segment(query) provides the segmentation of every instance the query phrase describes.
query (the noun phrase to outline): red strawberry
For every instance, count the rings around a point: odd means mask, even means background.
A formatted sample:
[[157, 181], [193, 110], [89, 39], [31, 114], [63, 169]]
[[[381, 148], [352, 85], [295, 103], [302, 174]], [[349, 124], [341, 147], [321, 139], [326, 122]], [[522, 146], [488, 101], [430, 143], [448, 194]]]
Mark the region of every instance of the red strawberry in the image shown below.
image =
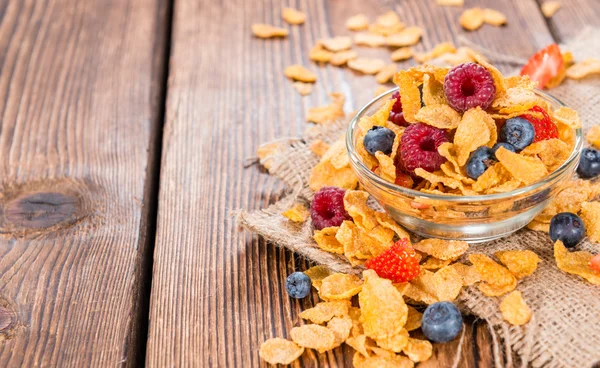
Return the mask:
[[554, 138], [558, 138], [558, 130], [556, 124], [552, 120], [546, 111], [542, 108], [538, 106], [534, 106], [531, 110], [542, 114], [544, 118], [537, 118], [530, 115], [526, 115], [520, 116], [531, 122], [534, 127], [535, 131], [535, 135], [534, 142], [551, 139]]
[[599, 254], [595, 256], [590, 260], [590, 264], [589, 265], [591, 269], [595, 271], [600, 273], [600, 254]]
[[417, 277], [420, 272], [419, 260], [415, 251], [409, 243], [408, 239], [404, 237], [378, 256], [367, 261], [365, 265], [368, 269], [372, 269], [377, 273], [379, 277], [390, 279], [395, 283], [407, 282]]
[[538, 81], [538, 88], [544, 88], [550, 80], [560, 74], [564, 67], [564, 61], [560, 49], [557, 44], [550, 44], [550, 45], [539, 51], [531, 57], [520, 73], [520, 75], [527, 75], [534, 81]]
[[401, 172], [397, 172], [400, 170], [396, 170], [396, 174], [395, 184], [404, 187], [408, 188], [412, 188], [414, 184], [414, 182], [411, 176], [407, 174]]

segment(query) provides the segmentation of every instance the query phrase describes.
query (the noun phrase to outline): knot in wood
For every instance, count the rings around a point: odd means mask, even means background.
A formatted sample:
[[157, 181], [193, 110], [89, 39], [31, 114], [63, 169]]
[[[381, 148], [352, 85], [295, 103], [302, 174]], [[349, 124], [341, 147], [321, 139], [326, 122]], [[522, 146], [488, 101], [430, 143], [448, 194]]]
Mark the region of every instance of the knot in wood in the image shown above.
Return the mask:
[[79, 199], [59, 192], [42, 192], [40, 193], [29, 193], [14, 199], [7, 203], [4, 209], [4, 214], [6, 221], [18, 227], [33, 229], [45, 229], [61, 223], [69, 222], [77, 211]]

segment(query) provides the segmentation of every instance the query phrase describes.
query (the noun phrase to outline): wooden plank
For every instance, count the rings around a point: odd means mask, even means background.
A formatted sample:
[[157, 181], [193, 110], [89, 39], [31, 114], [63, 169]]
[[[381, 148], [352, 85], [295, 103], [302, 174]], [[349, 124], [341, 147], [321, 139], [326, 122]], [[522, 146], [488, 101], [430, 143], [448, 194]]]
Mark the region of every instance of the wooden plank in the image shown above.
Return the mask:
[[[370, 100], [377, 86], [373, 77], [357, 75], [350, 71], [329, 66], [319, 67], [309, 62], [307, 52], [317, 38], [347, 34], [344, 24], [347, 17], [361, 12], [373, 18], [393, 7], [406, 23], [423, 26], [427, 29], [423, 42], [415, 48], [420, 51], [462, 35], [492, 50], [525, 57], [552, 40], [535, 2], [467, 1], [469, 6], [480, 5], [502, 10], [508, 16], [509, 26], [501, 28], [485, 26], [479, 31], [466, 34], [457, 23], [461, 9], [436, 7], [433, 0], [382, 1], [366, 3], [358, 0], [336, 1], [300, 0], [296, 2], [236, 0], [211, 1], [179, 0], [174, 8], [174, 24], [161, 175], [157, 237], [154, 260], [147, 362], [150, 367], [187, 365], [206, 366], [264, 366], [257, 353], [260, 344], [271, 336], [289, 336], [289, 330], [299, 323], [298, 312], [315, 304], [317, 294], [299, 302], [285, 297], [284, 278], [296, 269], [306, 269], [307, 263], [251, 234], [237, 230], [230, 210], [239, 208], [256, 209], [264, 207], [282, 196], [282, 185], [256, 168], [243, 169], [246, 159], [253, 156], [259, 144], [279, 137], [299, 135], [308, 125], [304, 121], [306, 108], [327, 102], [327, 92], [340, 91], [348, 96], [347, 110], [356, 109]], [[251, 37], [250, 24], [262, 22], [281, 25], [280, 9], [290, 4], [308, 13], [306, 25], [290, 28], [290, 38], [282, 40], [259, 40]], [[489, 366], [493, 360], [486, 327], [470, 321], [458, 366]], [[319, 79], [311, 96], [300, 97], [283, 75], [283, 68], [294, 63], [301, 63], [316, 71]], [[293, 366], [351, 366], [353, 350], [344, 346], [324, 355], [309, 351]], [[454, 361], [458, 342], [436, 347], [436, 356], [431, 360], [440, 366], [450, 366]], [[360, 55], [390, 57], [386, 50], [359, 48]], [[511, 65], [501, 65], [507, 71]]]
[[[558, 42], [565, 42], [569, 39], [576, 36], [587, 26], [600, 27], [600, 6], [597, 0], [571, 0], [567, 1], [560, 1], [561, 7], [559, 11], [552, 17], [547, 19], [548, 25], [550, 30]], [[537, 0], [540, 5], [544, 2]]]
[[156, 171], [156, 143], [159, 139], [165, 54], [166, 1], [131, 0], [80, 1], [76, 0], [0, 0], [0, 234], [0, 366], [135, 366], [143, 363], [144, 333], [144, 282], [149, 266], [148, 237], [152, 238], [155, 183], [151, 180]]

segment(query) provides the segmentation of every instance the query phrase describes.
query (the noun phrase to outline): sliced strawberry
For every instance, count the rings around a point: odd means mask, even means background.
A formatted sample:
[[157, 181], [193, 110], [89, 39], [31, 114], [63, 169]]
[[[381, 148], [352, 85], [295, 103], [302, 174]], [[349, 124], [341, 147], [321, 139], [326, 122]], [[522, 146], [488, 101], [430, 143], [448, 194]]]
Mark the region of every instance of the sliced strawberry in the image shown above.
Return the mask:
[[419, 259], [407, 238], [402, 238], [381, 254], [369, 260], [365, 263], [366, 267], [375, 271], [379, 277], [390, 279], [395, 283], [407, 282], [415, 278], [419, 275], [420, 271]]
[[414, 183], [414, 182], [411, 176], [407, 174], [403, 173], [398, 173], [397, 171], [397, 175], [395, 180], [395, 184], [404, 187], [408, 188], [412, 188]]
[[556, 125], [552, 120], [546, 111], [542, 108], [538, 106], [534, 106], [531, 110], [542, 114], [544, 118], [537, 118], [531, 115], [526, 115], [520, 116], [531, 122], [535, 130], [535, 135], [534, 142], [538, 142], [543, 140], [547, 140], [555, 138], [558, 138], [558, 129]]
[[590, 260], [590, 268], [595, 271], [600, 273], [600, 254], [599, 254], [595, 256]]
[[527, 75], [534, 81], [538, 81], [538, 88], [544, 88], [550, 81], [552, 79], [559, 75], [564, 69], [564, 61], [559, 46], [556, 44], [552, 44], [537, 52], [531, 57], [520, 73], [520, 75]]

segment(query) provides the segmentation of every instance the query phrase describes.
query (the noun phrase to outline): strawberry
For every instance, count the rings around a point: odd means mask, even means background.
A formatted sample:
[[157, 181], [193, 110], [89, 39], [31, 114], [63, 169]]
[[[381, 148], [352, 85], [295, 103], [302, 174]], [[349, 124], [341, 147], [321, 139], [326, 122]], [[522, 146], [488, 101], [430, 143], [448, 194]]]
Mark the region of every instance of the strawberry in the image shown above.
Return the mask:
[[558, 138], [558, 129], [556, 125], [552, 120], [546, 111], [542, 108], [538, 106], [534, 106], [531, 110], [542, 114], [544, 118], [537, 118], [530, 115], [526, 115], [520, 116], [531, 122], [534, 127], [535, 131], [535, 135], [534, 142], [551, 139], [554, 138]]
[[395, 184], [404, 187], [409, 188], [409, 189], [413, 187], [414, 183], [414, 182], [411, 176], [407, 174], [399, 172], [397, 171], [397, 176], [396, 174]]
[[600, 273], [600, 254], [599, 254], [595, 256], [590, 260], [590, 264], [589, 265], [591, 269], [595, 271]]
[[550, 80], [561, 74], [564, 69], [564, 61], [560, 49], [557, 44], [550, 44], [550, 45], [539, 51], [531, 57], [523, 68], [520, 73], [521, 76], [527, 75], [534, 81], [538, 81], [538, 88], [544, 88]]
[[379, 277], [390, 279], [392, 282], [397, 283], [407, 282], [417, 277], [420, 272], [419, 260], [415, 251], [409, 243], [408, 239], [404, 238], [398, 241], [384, 252], [377, 256], [367, 261], [365, 265], [368, 269], [372, 269], [377, 273]]

